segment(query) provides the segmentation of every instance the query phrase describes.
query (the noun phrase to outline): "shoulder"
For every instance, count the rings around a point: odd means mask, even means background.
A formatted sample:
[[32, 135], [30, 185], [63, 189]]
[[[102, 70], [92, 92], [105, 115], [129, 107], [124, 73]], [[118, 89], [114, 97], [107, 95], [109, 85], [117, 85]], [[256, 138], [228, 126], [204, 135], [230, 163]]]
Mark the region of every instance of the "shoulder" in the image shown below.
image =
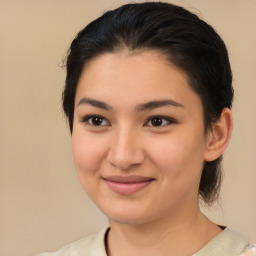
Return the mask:
[[109, 228], [104, 228], [99, 232], [93, 235], [89, 236], [88, 236], [77, 241], [67, 245], [55, 252], [51, 252], [43, 253], [36, 256], [76, 256], [80, 255], [95, 256], [107, 256], [105, 249], [105, 241], [104, 243], [105, 238], [105, 234], [108, 232]]
[[250, 244], [247, 248], [240, 256], [256, 256], [256, 245], [254, 245]]
[[193, 256], [201, 256], [205, 255], [212, 256], [223, 255], [223, 256], [227, 255], [228, 256], [232, 255], [237, 256], [242, 255], [243, 252], [249, 247], [250, 247], [250, 244], [246, 238], [239, 234], [227, 228], [220, 233], [215, 237], [198, 252]]

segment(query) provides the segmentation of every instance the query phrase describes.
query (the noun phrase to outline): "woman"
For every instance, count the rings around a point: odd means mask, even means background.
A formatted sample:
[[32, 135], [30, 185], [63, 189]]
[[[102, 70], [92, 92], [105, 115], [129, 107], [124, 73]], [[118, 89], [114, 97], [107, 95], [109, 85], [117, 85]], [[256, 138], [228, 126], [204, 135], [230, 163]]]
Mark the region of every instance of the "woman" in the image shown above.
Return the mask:
[[63, 108], [68, 118], [72, 137], [72, 144], [74, 160], [79, 179], [84, 189], [94, 202], [109, 219], [110, 226], [97, 234], [66, 246], [55, 253], [47, 253], [42, 255], [93, 255], [97, 256], [154, 255], [240, 255], [252, 247], [246, 239], [225, 227], [219, 226], [207, 219], [199, 209], [199, 197], [209, 206], [217, 199], [221, 182], [221, 157], [228, 144], [232, 129], [232, 117], [231, 110], [233, 94], [231, 69], [225, 45], [213, 28], [183, 8], [171, 4], [155, 2], [125, 5], [115, 10], [107, 12], [84, 28], [72, 42], [67, 60], [67, 72], [66, 83], [63, 95]]

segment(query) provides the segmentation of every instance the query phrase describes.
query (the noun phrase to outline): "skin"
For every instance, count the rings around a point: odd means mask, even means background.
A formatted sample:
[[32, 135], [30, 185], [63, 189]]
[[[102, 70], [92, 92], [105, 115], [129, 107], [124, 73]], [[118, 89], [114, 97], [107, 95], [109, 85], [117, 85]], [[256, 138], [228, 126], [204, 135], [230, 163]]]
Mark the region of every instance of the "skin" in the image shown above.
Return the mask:
[[[81, 75], [76, 92], [72, 140], [73, 155], [78, 177], [84, 189], [94, 202], [109, 218], [111, 229], [108, 236], [107, 246], [108, 254], [112, 256], [121, 255], [189, 255], [196, 252], [221, 231], [219, 227], [212, 223], [200, 212], [198, 204], [198, 189], [204, 161], [212, 161], [221, 155], [226, 147], [230, 136], [232, 126], [231, 111], [224, 109], [219, 121], [209, 131], [205, 132], [203, 120], [203, 110], [200, 98], [189, 86], [186, 75], [171, 63], [162, 55], [155, 51], [148, 51], [133, 53], [123, 51], [116, 53], [109, 53], [98, 56], [86, 65]], [[110, 176], [127, 177], [131, 176], [151, 178], [149, 184], [134, 193], [119, 193], [110, 188], [105, 180]], [[153, 122], [152, 116], [157, 117], [158, 126]], [[158, 102], [158, 104], [147, 104], [150, 102]], [[101, 119], [96, 120], [95, 115]]]

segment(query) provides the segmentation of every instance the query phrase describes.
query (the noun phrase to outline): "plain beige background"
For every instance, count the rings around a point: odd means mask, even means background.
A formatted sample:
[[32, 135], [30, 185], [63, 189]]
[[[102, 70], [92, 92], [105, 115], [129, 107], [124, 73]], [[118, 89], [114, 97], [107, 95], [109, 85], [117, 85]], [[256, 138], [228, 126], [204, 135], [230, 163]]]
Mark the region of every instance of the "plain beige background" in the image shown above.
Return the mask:
[[[107, 10], [129, 1], [112, 0], [0, 0], [0, 201], [0, 256], [29, 256], [42, 251], [55, 250], [65, 244], [96, 231], [107, 224], [107, 220], [90, 201], [81, 189], [73, 167], [69, 130], [61, 110], [61, 93], [65, 77], [65, 71], [59, 67], [72, 39], [87, 23]], [[251, 241], [256, 242], [256, 170], [255, 166], [256, 130], [256, 86], [255, 82], [256, 56], [255, 50], [256, 42], [256, 0], [175, 0], [169, 1], [186, 7], [197, 14], [215, 27], [225, 41], [228, 47], [234, 75], [234, 85], [236, 94], [233, 112], [235, 124], [232, 140], [224, 158], [225, 178], [222, 191], [222, 207], [217, 205], [205, 211], [216, 221], [244, 234]]]

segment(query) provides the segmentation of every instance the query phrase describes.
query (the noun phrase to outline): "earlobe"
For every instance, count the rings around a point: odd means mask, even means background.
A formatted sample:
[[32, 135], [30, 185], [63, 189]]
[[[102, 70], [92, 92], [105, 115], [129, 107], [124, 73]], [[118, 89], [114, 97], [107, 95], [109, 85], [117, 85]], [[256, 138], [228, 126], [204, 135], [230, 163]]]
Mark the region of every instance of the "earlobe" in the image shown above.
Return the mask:
[[228, 145], [231, 135], [233, 124], [232, 117], [232, 113], [230, 109], [228, 108], [224, 108], [221, 113], [220, 117], [212, 126], [209, 130], [207, 134], [207, 142], [205, 154], [205, 161], [213, 161], [215, 160], [222, 155]]

